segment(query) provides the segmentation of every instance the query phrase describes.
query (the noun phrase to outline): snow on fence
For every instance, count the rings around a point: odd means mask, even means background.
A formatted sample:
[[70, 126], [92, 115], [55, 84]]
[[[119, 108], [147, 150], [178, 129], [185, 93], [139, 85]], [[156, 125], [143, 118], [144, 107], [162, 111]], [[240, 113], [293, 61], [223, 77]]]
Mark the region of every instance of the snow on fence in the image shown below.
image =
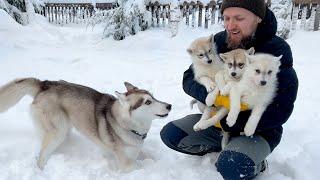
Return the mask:
[[49, 22], [62, 25], [64, 24], [73, 23], [81, 24], [82, 23], [87, 23], [90, 17], [94, 16], [96, 13], [115, 8], [117, 5], [114, 3], [96, 3], [95, 8], [92, 4], [88, 3], [62, 3], [56, 4], [50, 3], [46, 3], [44, 8], [43, 9], [39, 14], [41, 14], [48, 18]]
[[[95, 9], [91, 4], [87, 3], [77, 4], [58, 4], [46, 3], [44, 9], [38, 14], [42, 14], [48, 18], [49, 22], [64, 25], [62, 24], [75, 23], [86, 23], [89, 18], [97, 14], [101, 15], [100, 11], [101, 12], [107, 12], [103, 10], [108, 10], [116, 7], [116, 4], [108, 3], [100, 3], [105, 5], [103, 6], [97, 4]], [[218, 5], [213, 1], [205, 5], [198, 1], [199, 2], [184, 2], [183, 4], [179, 5], [181, 13], [183, 16], [183, 20], [186, 25], [193, 27], [203, 27], [208, 28], [210, 23], [212, 25], [222, 20]], [[152, 22], [151, 26], [154, 27], [167, 26], [170, 19], [170, 9], [171, 9], [169, 4], [161, 4], [158, 2], [153, 3], [146, 4], [146, 9], [152, 13]]]
[[[299, 26], [300, 29], [317, 31], [318, 29], [319, 31], [320, 15], [320, 0], [297, 0], [293, 2], [292, 14], [291, 15], [292, 24], [291, 29], [294, 30]], [[300, 24], [297, 23], [298, 19], [300, 19]]]
[[[210, 1], [210, 3], [206, 4], [202, 4], [202, 3], [198, 1], [196, 2], [183, 2], [185, 3], [179, 5], [180, 10], [183, 17], [182, 21], [183, 20], [187, 26], [196, 27], [201, 27], [208, 28], [210, 23], [212, 25], [221, 21], [222, 21], [222, 18], [219, 9], [220, 8], [218, 4], [217, 5], [215, 1]], [[170, 21], [170, 10], [171, 8], [169, 4], [161, 4], [157, 2], [153, 3], [149, 3], [146, 7], [152, 14], [152, 26], [154, 27], [167, 26], [169, 21]]]

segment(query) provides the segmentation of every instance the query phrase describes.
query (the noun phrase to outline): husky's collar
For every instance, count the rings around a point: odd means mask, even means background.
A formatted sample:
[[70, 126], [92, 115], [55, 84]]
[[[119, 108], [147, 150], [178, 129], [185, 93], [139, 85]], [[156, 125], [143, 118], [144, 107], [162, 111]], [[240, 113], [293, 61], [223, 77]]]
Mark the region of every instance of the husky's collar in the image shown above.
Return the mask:
[[134, 130], [130, 130], [131, 132], [140, 137], [141, 137], [142, 141], [143, 140], [146, 138], [147, 134], [148, 133], [142, 134], [141, 134], [138, 132]]

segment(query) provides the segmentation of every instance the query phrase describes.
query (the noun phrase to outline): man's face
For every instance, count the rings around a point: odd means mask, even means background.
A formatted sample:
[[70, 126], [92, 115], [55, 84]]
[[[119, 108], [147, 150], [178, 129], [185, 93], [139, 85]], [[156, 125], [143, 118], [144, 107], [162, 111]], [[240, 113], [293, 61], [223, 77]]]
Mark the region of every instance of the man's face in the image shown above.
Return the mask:
[[261, 18], [260, 18], [251, 12], [243, 8], [234, 7], [230, 7], [225, 9], [223, 13], [224, 21], [224, 26], [228, 34], [228, 46], [233, 49], [237, 48], [242, 47], [242, 42], [245, 40], [251, 39], [253, 35], [257, 28], [259, 22], [260, 23], [261, 22]]

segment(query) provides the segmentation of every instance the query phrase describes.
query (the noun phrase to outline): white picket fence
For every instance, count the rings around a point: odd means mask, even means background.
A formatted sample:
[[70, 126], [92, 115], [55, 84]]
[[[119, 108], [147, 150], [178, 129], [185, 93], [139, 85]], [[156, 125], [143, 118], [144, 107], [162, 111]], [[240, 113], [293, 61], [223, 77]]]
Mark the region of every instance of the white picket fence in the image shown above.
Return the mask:
[[[294, 30], [298, 28], [305, 30], [314, 31], [315, 31], [319, 30], [320, 14], [320, 2], [316, 4], [314, 3], [305, 4], [299, 3], [294, 3], [292, 11], [292, 24], [291, 29]], [[300, 19], [300, 24], [296, 23], [298, 22], [298, 19]], [[299, 28], [298, 26], [299, 24]]]
[[[105, 15], [108, 9], [109, 10], [118, 6], [113, 3], [104, 3], [94, 8], [91, 4], [46, 4], [42, 11], [37, 12], [47, 17], [49, 22], [62, 25], [72, 23], [84, 24], [88, 22], [90, 18], [97, 18]], [[187, 26], [196, 27], [208, 28], [213, 25], [222, 21], [222, 18], [219, 10], [221, 5], [216, 3], [214, 0], [207, 4], [203, 4], [198, 1], [196, 2], [185, 2], [179, 6], [184, 21]], [[291, 30], [297, 29], [298, 24], [300, 29], [319, 31], [320, 13], [320, 1], [295, 1], [293, 5], [291, 17]], [[153, 3], [146, 4], [146, 9], [152, 13], [152, 27], [164, 27], [168, 26], [170, 18], [170, 4], [161, 4], [158, 2]], [[297, 23], [300, 18], [300, 24]]]

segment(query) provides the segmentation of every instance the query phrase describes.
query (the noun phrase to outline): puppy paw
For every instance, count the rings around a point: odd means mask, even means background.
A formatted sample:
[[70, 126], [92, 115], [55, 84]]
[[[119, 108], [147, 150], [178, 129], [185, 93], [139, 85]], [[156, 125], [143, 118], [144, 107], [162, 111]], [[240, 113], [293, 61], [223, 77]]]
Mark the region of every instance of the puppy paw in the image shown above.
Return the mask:
[[208, 128], [207, 122], [206, 124], [204, 120], [202, 121], [200, 121], [196, 123], [193, 127], [194, 131], [198, 131], [203, 130]]
[[244, 129], [244, 134], [247, 136], [252, 136], [253, 135], [255, 131], [255, 127], [247, 125], [246, 125]]
[[210, 92], [207, 96], [205, 100], [207, 106], [211, 106], [214, 104], [216, 97], [216, 95], [213, 90], [212, 92]]
[[207, 92], [211, 92], [212, 91], [215, 89], [215, 85], [214, 84], [210, 84], [205, 86], [207, 91]]
[[228, 89], [224, 88], [221, 90], [220, 91], [220, 95], [225, 96], [229, 95], [229, 93]]
[[226, 124], [230, 127], [231, 127], [236, 123], [237, 117], [236, 115], [230, 114], [229, 114], [226, 119]]

